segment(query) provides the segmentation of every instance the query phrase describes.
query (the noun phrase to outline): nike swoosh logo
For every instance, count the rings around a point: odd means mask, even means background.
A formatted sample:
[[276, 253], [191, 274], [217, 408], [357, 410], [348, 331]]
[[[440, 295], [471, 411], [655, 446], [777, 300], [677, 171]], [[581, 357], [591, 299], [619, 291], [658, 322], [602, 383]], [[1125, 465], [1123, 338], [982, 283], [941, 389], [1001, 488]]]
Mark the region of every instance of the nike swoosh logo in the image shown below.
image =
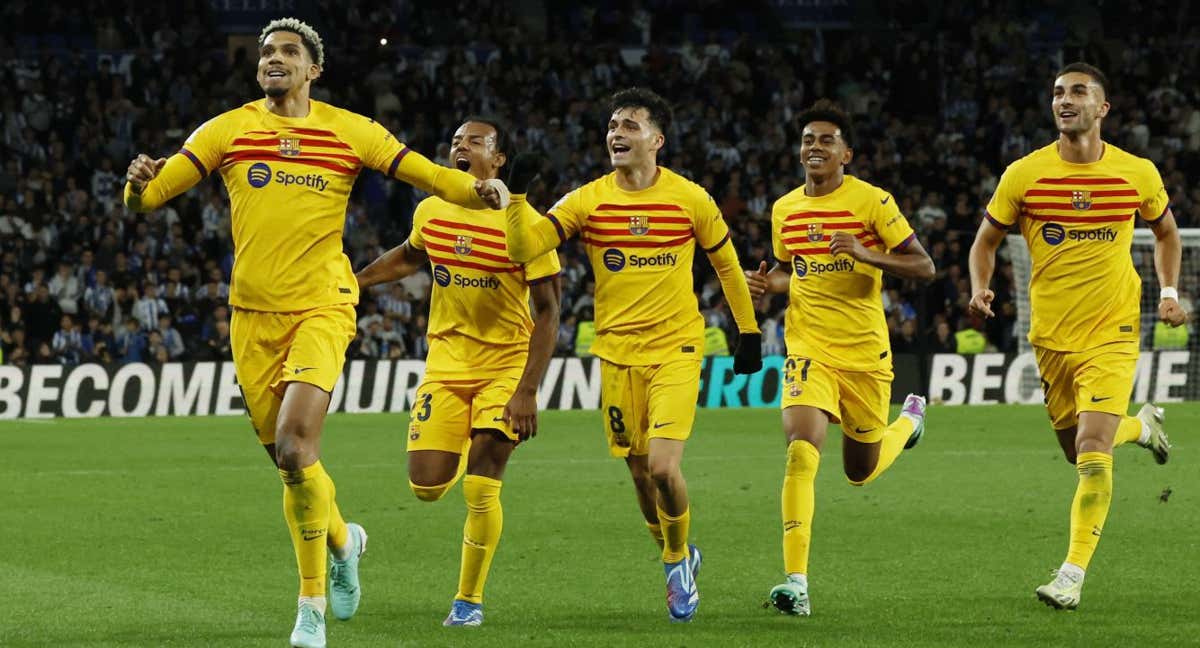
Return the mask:
[[306, 371], [314, 369], [313, 367], [304, 367], [300, 368], [297, 368], [294, 370], [294, 374], [299, 374]]
[[495, 422], [504, 422], [504, 418], [502, 417], [494, 417], [493, 420]]
[[657, 423], [653, 425], [654, 429], [658, 429], [672, 424], [674, 422], [665, 422], [663, 423]]
[[1091, 396], [1091, 402], [1096, 403], [1096, 402], [1100, 402], [1111, 399], [1113, 397], [1105, 397], [1099, 398], [1095, 396]]
[[857, 434], [865, 434], [870, 432], [874, 430], [871, 428], [865, 429], [857, 428], [853, 431]]
[[889, 201], [891, 197], [889, 196], [888, 196], [883, 199], [881, 199], [881, 205], [886, 205]]

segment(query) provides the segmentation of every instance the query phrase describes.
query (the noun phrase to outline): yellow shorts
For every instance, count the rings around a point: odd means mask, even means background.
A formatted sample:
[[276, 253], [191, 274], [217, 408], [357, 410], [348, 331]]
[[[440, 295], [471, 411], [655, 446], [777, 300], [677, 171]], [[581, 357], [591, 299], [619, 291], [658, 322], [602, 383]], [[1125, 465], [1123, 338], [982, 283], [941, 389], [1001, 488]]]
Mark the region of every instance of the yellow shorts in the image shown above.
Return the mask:
[[237, 377], [248, 415], [263, 445], [274, 443], [276, 419], [287, 382], [302, 382], [314, 385], [331, 393], [342, 372], [346, 350], [356, 333], [356, 317], [353, 305], [346, 304], [323, 307], [295, 313], [278, 313], [233, 309], [230, 327], [230, 339]]
[[611, 454], [615, 457], [649, 454], [649, 438], [663, 438], [681, 440], [689, 438], [694, 421], [699, 391], [701, 361], [697, 358], [671, 361], [660, 365], [638, 366], [620, 365], [601, 360], [601, 409]]
[[849, 371], [830, 367], [808, 358], [789, 355], [784, 364], [784, 381], [781, 402], [782, 409], [794, 406], [810, 406], [826, 412], [833, 423], [840, 423], [846, 437], [862, 443], [875, 443], [880, 441], [887, 426], [893, 373], [889, 370]]
[[472, 429], [495, 429], [514, 442], [519, 439], [509, 424], [502, 419], [504, 408], [514, 393], [523, 372], [523, 368], [509, 369], [494, 378], [471, 380], [426, 380], [419, 386], [411, 411], [407, 447], [408, 452], [423, 450], [438, 450], [461, 454], [468, 450]]
[[1102, 412], [1123, 416], [1127, 413], [1133, 385], [1139, 351], [1136, 343], [1117, 342], [1080, 352], [1066, 352], [1034, 347], [1045, 401], [1054, 429], [1062, 430], [1077, 426], [1079, 412], [1088, 411]]

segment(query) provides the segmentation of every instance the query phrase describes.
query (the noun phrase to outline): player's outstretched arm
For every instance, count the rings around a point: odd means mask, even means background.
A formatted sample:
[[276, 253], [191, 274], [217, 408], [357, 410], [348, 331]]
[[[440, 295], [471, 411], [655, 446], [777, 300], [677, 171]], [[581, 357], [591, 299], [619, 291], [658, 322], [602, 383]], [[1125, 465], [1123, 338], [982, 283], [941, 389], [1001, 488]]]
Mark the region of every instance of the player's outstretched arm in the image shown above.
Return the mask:
[[762, 368], [761, 353], [761, 333], [757, 324], [752, 300], [745, 273], [741, 269], [737, 253], [727, 236], [716, 248], [707, 252], [709, 259], [717, 273], [722, 289], [739, 331], [739, 336], [734, 355], [734, 373], [744, 374], [753, 373]]
[[524, 194], [513, 194], [511, 201], [506, 209], [506, 244], [510, 259], [517, 263], [527, 263], [558, 247], [563, 240], [559, 227], [553, 219], [541, 216], [528, 202]]
[[425, 251], [413, 248], [408, 241], [389, 250], [355, 274], [360, 290], [379, 284], [394, 281], [412, 275], [428, 262], [428, 257]]
[[547, 368], [555, 347], [560, 313], [561, 280], [557, 274], [531, 286], [530, 292], [534, 323], [534, 327], [529, 343], [527, 360], [522, 376], [514, 393], [505, 407], [504, 416], [520, 439], [525, 440], [537, 435], [537, 390]]
[[1160, 286], [1163, 290], [1159, 301], [1159, 316], [1162, 321], [1174, 327], [1186, 323], [1188, 315], [1179, 303], [1177, 290], [1179, 274], [1181, 266], [1182, 244], [1176, 221], [1169, 207], [1162, 217], [1149, 224], [1156, 238], [1154, 253], [1154, 260]]
[[197, 184], [204, 176], [198, 173], [196, 163], [179, 152], [168, 158], [153, 159], [146, 155], [140, 154], [132, 160], [127, 171], [127, 182], [124, 189], [124, 203], [129, 209], [139, 212], [152, 211]]
[[395, 177], [420, 189], [452, 203], [471, 209], [501, 209], [508, 205], [508, 191], [503, 182], [497, 179], [479, 180], [465, 172], [435, 164], [419, 153], [411, 149], [406, 149], [395, 170]]
[[981, 223], [969, 254], [969, 266], [972, 288], [972, 298], [969, 305], [970, 313], [989, 318], [995, 316], [990, 306], [994, 298], [994, 292], [989, 289], [994, 270], [996, 252], [1005, 235], [1005, 231], [986, 218]]

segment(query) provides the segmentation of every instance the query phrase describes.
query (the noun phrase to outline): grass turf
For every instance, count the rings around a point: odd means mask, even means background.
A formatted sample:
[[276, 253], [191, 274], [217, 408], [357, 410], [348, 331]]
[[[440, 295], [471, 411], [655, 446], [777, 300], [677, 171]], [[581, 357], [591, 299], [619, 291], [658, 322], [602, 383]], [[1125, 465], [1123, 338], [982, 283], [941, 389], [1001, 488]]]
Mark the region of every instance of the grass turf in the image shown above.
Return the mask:
[[[768, 589], [781, 580], [779, 497], [784, 452], [776, 410], [701, 410], [683, 463], [693, 503], [692, 538], [705, 551], [700, 612], [690, 625], [667, 623], [661, 564], [642, 523], [623, 463], [607, 458], [597, 412], [544, 412], [541, 436], [515, 453], [504, 486], [505, 529], [487, 588], [485, 625], [480, 629], [441, 628], [456, 586], [464, 507], [458, 487], [436, 504], [419, 503], [409, 492], [404, 466], [405, 417], [392, 415], [334, 415], [326, 427], [324, 462], [337, 484], [341, 509], [370, 533], [361, 610], [352, 622], [328, 621], [331, 646], [656, 646], [1185, 645], [1200, 637], [1197, 604], [1200, 471], [1195, 466], [1200, 404], [1168, 405], [1167, 424], [1177, 448], [1164, 468], [1138, 447], [1117, 450], [1114, 501], [1103, 541], [1088, 577], [1080, 611], [1056, 613], [1032, 594], [1066, 553], [1068, 507], [1077, 476], [1060, 455], [1041, 408], [1014, 406], [933, 408], [926, 438], [878, 481], [859, 490], [841, 476], [838, 436], [830, 435], [818, 481], [811, 577], [814, 617], [787, 618], [763, 607]], [[0, 646], [283, 646], [294, 618], [295, 566], [282, 516], [279, 481], [243, 417], [70, 420], [0, 423], [0, 500], [8, 535], [0, 563], [6, 611], [0, 623]]]

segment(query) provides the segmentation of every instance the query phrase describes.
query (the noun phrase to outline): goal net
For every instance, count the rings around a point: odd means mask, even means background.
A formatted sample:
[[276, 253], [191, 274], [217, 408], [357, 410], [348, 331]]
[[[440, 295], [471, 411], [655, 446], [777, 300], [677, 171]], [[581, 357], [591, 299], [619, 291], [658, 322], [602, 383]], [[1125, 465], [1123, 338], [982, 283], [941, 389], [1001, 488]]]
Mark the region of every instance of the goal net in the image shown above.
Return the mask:
[[[1155, 337], [1160, 289], [1154, 264], [1154, 235], [1149, 229], [1136, 229], [1131, 250], [1134, 264], [1142, 282], [1141, 307], [1141, 355], [1139, 359], [1133, 394], [1134, 402], [1200, 400], [1200, 327], [1197, 322], [1196, 310], [1200, 296], [1200, 229], [1180, 229], [1183, 249], [1178, 289], [1181, 303], [1192, 316], [1187, 324], [1187, 339], [1183, 345]], [[1017, 314], [1016, 331], [1019, 353], [1033, 353], [1027, 337], [1030, 324], [1029, 284], [1031, 276], [1031, 262], [1027, 245], [1020, 234], [1008, 234], [1006, 243], [1007, 253], [1012, 264]], [[1035, 364], [1027, 363], [1020, 378], [1020, 393], [1040, 400], [1040, 383]], [[1111, 289], [1097, 285], [1096, 290]]]

